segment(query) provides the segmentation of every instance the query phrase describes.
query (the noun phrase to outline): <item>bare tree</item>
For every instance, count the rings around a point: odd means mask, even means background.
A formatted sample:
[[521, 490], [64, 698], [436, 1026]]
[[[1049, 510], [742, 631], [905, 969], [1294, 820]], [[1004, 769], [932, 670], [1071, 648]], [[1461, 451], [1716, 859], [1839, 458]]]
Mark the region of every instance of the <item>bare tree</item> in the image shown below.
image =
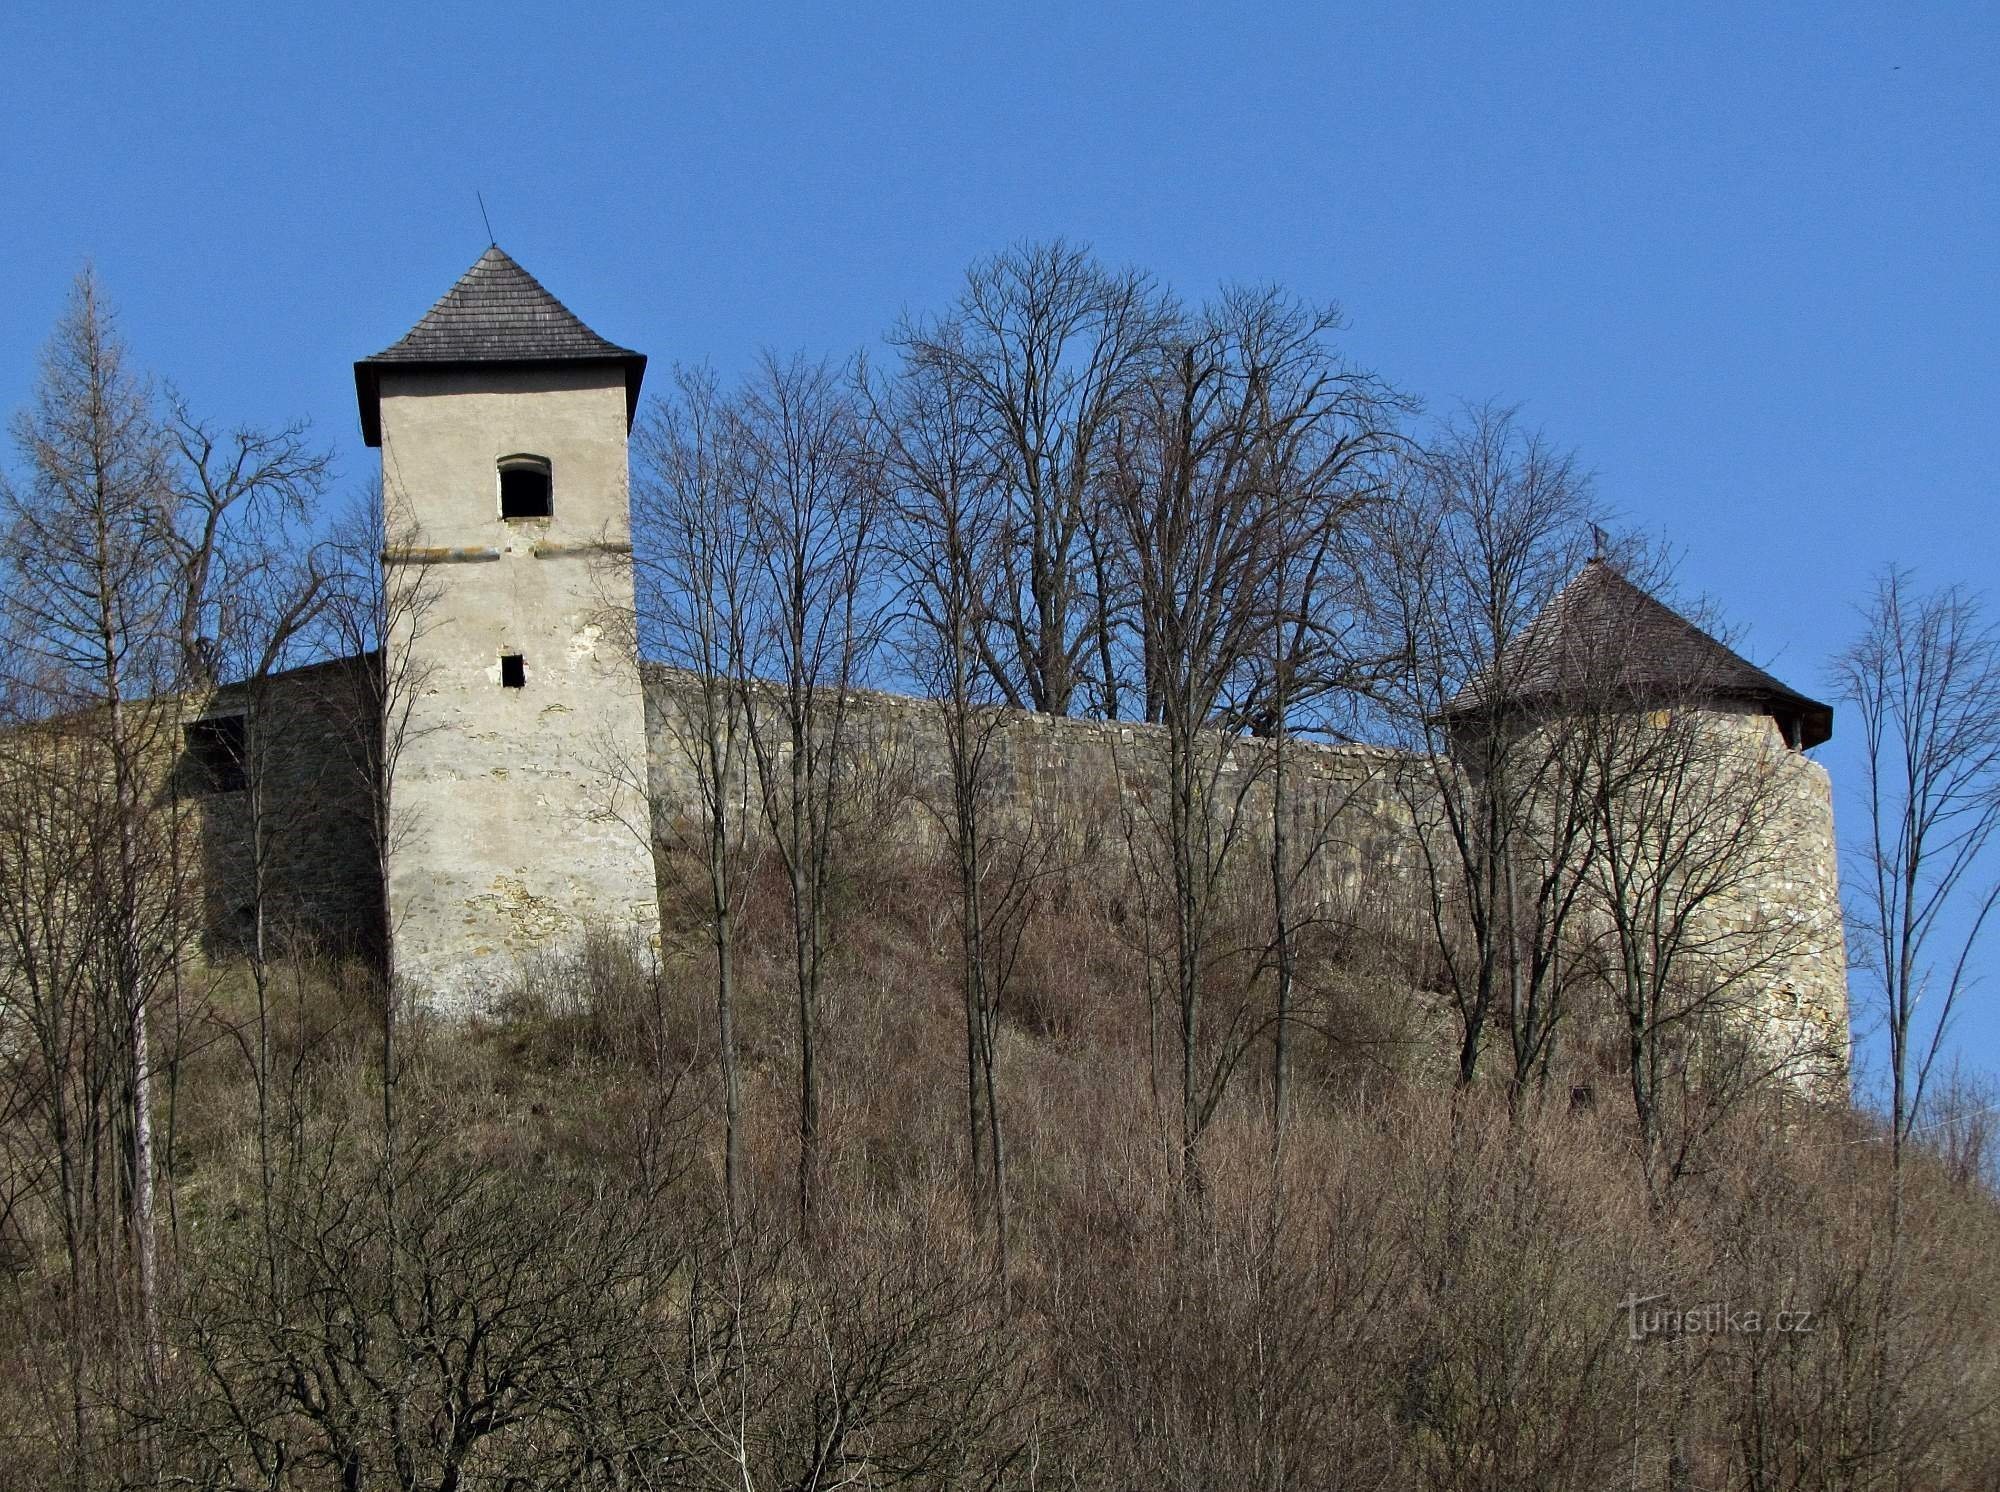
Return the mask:
[[743, 626], [749, 670], [769, 675], [744, 687], [744, 715], [763, 815], [785, 872], [791, 921], [799, 1049], [800, 1217], [810, 1219], [819, 1167], [820, 1115], [818, 1031], [828, 945], [832, 854], [842, 816], [847, 810], [850, 692], [862, 679], [877, 638], [871, 565], [881, 496], [853, 394], [826, 364], [766, 357], [741, 398], [739, 420], [743, 465], [742, 493], [753, 566]]
[[415, 710], [432, 674], [421, 647], [441, 598], [441, 581], [420, 556], [422, 534], [395, 519], [380, 479], [370, 484], [345, 516], [328, 546], [330, 573], [324, 611], [326, 633], [347, 677], [335, 696], [337, 733], [352, 791], [342, 795], [365, 816], [376, 897], [375, 960], [379, 1022], [381, 1222], [386, 1235], [386, 1285], [392, 1313], [401, 1319], [405, 1289], [412, 1284], [400, 1188], [405, 1169], [400, 1092], [403, 1070], [403, 1018], [408, 997], [397, 971], [390, 866], [399, 846], [427, 827], [393, 793], [397, 770], [404, 753], [434, 729]]
[[[1273, 578], [1272, 614], [1278, 623], [1267, 630], [1260, 667], [1269, 667], [1269, 683], [1260, 687], [1252, 727], [1262, 744], [1263, 770], [1268, 776], [1267, 875], [1269, 891], [1269, 937], [1260, 962], [1273, 981], [1271, 1025], [1271, 1106], [1273, 1163], [1280, 1164], [1291, 1110], [1293, 1047], [1313, 985], [1300, 979], [1301, 951], [1307, 937], [1327, 931], [1338, 915], [1329, 894], [1328, 864], [1342, 837], [1341, 822], [1380, 769], [1373, 764], [1338, 785], [1299, 756], [1299, 738], [1342, 741], [1351, 736], [1363, 681], [1380, 671], [1365, 634], [1365, 568], [1354, 555], [1356, 524], [1350, 520], [1326, 525]], [[1316, 679], [1294, 692], [1302, 671], [1301, 636], [1309, 631], [1320, 635], [1324, 656], [1311, 667]], [[1289, 486], [1276, 499], [1282, 528], [1290, 514]], [[1336, 673], [1347, 673], [1350, 688], [1329, 688]]]
[[983, 480], [1006, 504], [1010, 542], [1002, 553], [992, 617], [982, 618], [971, 637], [982, 665], [1009, 706], [1055, 714], [1080, 713], [1094, 684], [1102, 714], [1116, 719], [1122, 708], [1111, 656], [1110, 613], [1115, 606], [1111, 536], [1096, 510], [1107, 437], [1123, 403], [1138, 386], [1174, 316], [1171, 306], [1144, 273], [1107, 270], [1083, 248], [1058, 240], [1015, 248], [973, 265], [955, 308], [935, 321], [905, 321], [890, 336], [912, 371], [947, 380], [962, 393]]
[[[170, 555], [178, 584], [170, 614], [184, 679], [211, 677], [246, 678], [269, 674], [316, 615], [325, 588], [317, 551], [302, 541], [301, 529], [313, 519], [330, 477], [331, 455], [308, 444], [304, 421], [270, 431], [240, 426], [226, 432], [195, 414], [183, 398], [172, 397], [164, 434], [175, 456], [176, 501], [158, 525], [159, 539]], [[217, 655], [225, 647], [235, 655], [225, 660]]]
[[[194, 763], [197, 774], [216, 767], [241, 784], [228, 827], [239, 839], [249, 862], [231, 916], [247, 911], [250, 926], [239, 946], [248, 959], [257, 1006], [254, 1029], [236, 1033], [251, 1063], [258, 1110], [257, 1137], [267, 1196], [270, 1177], [270, 1027], [272, 982], [281, 931], [274, 926], [285, 851], [316, 830], [316, 814], [282, 796], [310, 792], [314, 784], [298, 779], [295, 711], [278, 678], [314, 654], [329, 590], [328, 555], [307, 537], [330, 476], [331, 456], [309, 445], [303, 420], [271, 432], [241, 425], [224, 433], [176, 395], [169, 402], [165, 433], [173, 453], [174, 503], [159, 515], [158, 536], [177, 582], [170, 615], [183, 686], [196, 690], [224, 686], [212, 699], [241, 712], [229, 716], [240, 733], [211, 736], [211, 751], [232, 760]], [[179, 1092], [179, 1000], [167, 1074], [170, 1095]], [[304, 953], [293, 926], [281, 930], [288, 953]], [[179, 1108], [169, 1099], [169, 1153]]]
[[119, 808], [101, 734], [85, 716], [49, 716], [37, 693], [9, 688], [0, 751], [0, 1043], [7, 1158], [23, 1198], [39, 1199], [60, 1248], [62, 1278], [57, 1319], [34, 1324], [63, 1345], [62, 1412], [52, 1426], [76, 1487], [86, 1486], [112, 1433], [105, 1404], [107, 1324], [120, 1318], [117, 1239], [129, 1221], [110, 1181], [119, 1175], [122, 1032], [106, 1012], [102, 980], [106, 909], [115, 905]]
[[523, 1171], [447, 1128], [414, 1135], [388, 1169], [336, 1126], [287, 1115], [287, 1165], [274, 1188], [274, 1266], [221, 1238], [190, 1273], [177, 1316], [184, 1379], [164, 1418], [184, 1484], [220, 1488], [308, 1485], [447, 1489], [479, 1484], [504, 1466], [506, 1485], [535, 1488], [686, 1485], [686, 1470], [647, 1411], [669, 1394], [657, 1323], [670, 1321], [679, 1264], [699, 1222], [668, 1213], [662, 1181], [646, 1179], [640, 1166], [581, 1187]]
[[749, 784], [749, 625], [755, 572], [739, 416], [707, 370], [677, 369], [668, 402], [655, 402], [639, 432], [634, 521], [643, 628], [686, 681], [662, 706], [664, 731], [695, 782], [695, 824], [683, 834], [680, 818], [658, 822], [654, 835], [690, 839], [705, 872], [708, 930], [715, 963], [715, 999], [725, 1112], [725, 1191], [732, 1228], [743, 1206], [742, 1093], [737, 1034], [736, 919], [743, 894], [753, 792]]
[[[234, 509], [255, 509], [266, 497], [259, 473], [241, 470], [219, 481], [197, 469], [201, 538], [175, 553], [182, 577], [199, 568], [206, 581], [183, 586], [179, 638], [184, 664], [221, 686], [208, 694], [208, 718], [190, 729], [191, 745], [175, 781], [197, 797], [210, 852], [203, 855], [211, 940], [244, 956], [256, 1005], [251, 1024], [224, 1023], [250, 1068], [256, 1112], [257, 1198], [267, 1267], [275, 1269], [272, 1028], [279, 960], [310, 958], [318, 928], [304, 925], [295, 877], [304, 858], [322, 850], [328, 821], [319, 801], [340, 800], [339, 763], [326, 764], [315, 749], [325, 740], [314, 715], [326, 705], [314, 678], [286, 675], [313, 654], [328, 593], [327, 555], [298, 531], [313, 513], [322, 463], [313, 463], [304, 475], [286, 478], [278, 512], [250, 517], [241, 530], [224, 523]], [[205, 1039], [185, 1030], [177, 982], [167, 1066], [167, 1153], [171, 1156], [181, 1111], [179, 1099], [183, 1052]], [[177, 1188], [169, 1165], [169, 1209], [179, 1243]], [[208, 614], [210, 627], [195, 631], [189, 611]], [[238, 436], [239, 446], [263, 439], [249, 431]], [[198, 449], [189, 461], [209, 459]]]
[[935, 805], [955, 872], [965, 1037], [968, 1177], [976, 1213], [993, 1221], [996, 1265], [1004, 1285], [1009, 1270], [1010, 1230], [1006, 1135], [1000, 1108], [999, 1018], [1040, 884], [1064, 862], [1031, 806], [1002, 804], [997, 788], [998, 752], [1010, 720], [999, 684], [981, 661], [980, 638], [992, 621], [1004, 578], [1010, 531], [1007, 509], [984, 460], [980, 404], [960, 358], [911, 359], [896, 383], [868, 393], [890, 503], [885, 538], [900, 588], [900, 637], [907, 667], [933, 703], [941, 732], [948, 777], [948, 803]]
[[174, 624], [179, 582], [160, 545], [161, 514], [174, 508], [170, 447], [162, 431], [151, 386], [135, 371], [94, 276], [85, 270], [45, 352], [34, 402], [13, 424], [26, 479], [0, 489], [5, 525], [6, 600], [17, 645], [54, 710], [87, 710], [100, 734], [115, 805], [116, 876], [108, 885], [108, 1011], [123, 1034], [123, 1180], [144, 1373], [150, 1381], [158, 1364], [152, 1110], [153, 1055], [148, 1023], [154, 996], [184, 952], [187, 935], [172, 896], [163, 897], [149, 853], [153, 766], [176, 746], [173, 712], [145, 706], [177, 683]]
[[1892, 1149], [1898, 1162], [1922, 1112], [1927, 1086], [1949, 1021], [1973, 982], [1972, 956], [2000, 892], [1984, 854], [2000, 821], [2000, 639], [1977, 597], [1957, 584], [1920, 592], [1908, 571], [1892, 567], [1883, 572], [1864, 617], [1862, 635], [1837, 658], [1842, 697], [1860, 715], [1866, 826], [1849, 895], [1850, 913], [1879, 993], [1890, 1046]]
[[1581, 893], [1591, 830], [1589, 806], [1558, 769], [1567, 725], [1561, 711], [1540, 711], [1526, 730], [1519, 697], [1540, 679], [1532, 630], [1592, 551], [1590, 482], [1574, 457], [1520, 424], [1515, 410], [1486, 404], [1452, 418], [1403, 464], [1401, 501], [1378, 511], [1373, 540], [1378, 648], [1394, 665], [1382, 671], [1374, 690], [1391, 730], [1410, 755], [1399, 785], [1424, 831], [1415, 840], [1425, 871], [1429, 924], [1459, 1027], [1457, 1078], [1461, 1087], [1473, 1082], [1495, 1013], [1506, 1021], [1516, 1100], [1545, 1065], [1563, 1016], [1562, 948]]
[[[1328, 344], [1339, 315], [1271, 290], [1230, 291], [1187, 326], [1154, 365], [1118, 422], [1105, 486], [1115, 542], [1127, 560], [1146, 715], [1162, 726], [1165, 812], [1150, 815], [1170, 867], [1166, 920], [1173, 942], [1171, 979], [1180, 1045], [1181, 1163], [1184, 1185], [1200, 1190], [1199, 1142], [1234, 1068], [1260, 1025], [1239, 1010], [1207, 1051], [1203, 998], [1213, 924], [1230, 877], [1231, 855], [1253, 828], [1248, 812], [1255, 772], [1239, 772], [1233, 735], [1245, 723], [1274, 724], [1274, 700], [1289, 713], [1334, 686], [1341, 670], [1327, 641], [1342, 634], [1318, 579], [1342, 531], [1377, 494], [1376, 461], [1391, 444], [1398, 401], [1377, 379], [1344, 366]], [[1319, 604], [1309, 610], [1294, 599], [1309, 594]]]
[[422, 534], [394, 519], [380, 480], [371, 481], [336, 524], [325, 554], [326, 592], [320, 623], [328, 650], [351, 667], [354, 687], [346, 694], [341, 731], [347, 766], [360, 790], [352, 796], [367, 817], [378, 903], [373, 942], [383, 983], [385, 1062], [393, 1073], [394, 1030], [401, 1000], [394, 958], [393, 912], [389, 894], [389, 866], [396, 848], [425, 827], [392, 795], [397, 766], [404, 753], [429, 729], [418, 720], [414, 709], [432, 673], [419, 645], [434, 625], [442, 588], [437, 574], [421, 561]]
[[[1812, 954], [1811, 931], [1761, 909], [1758, 886], [1785, 863], [1786, 777], [1777, 758], [1787, 749], [1764, 720], [1715, 712], [1709, 688], [1693, 680], [1684, 694], [1607, 702], [1566, 735], [1563, 768], [1576, 794], [1592, 804], [1591, 846], [1586, 868], [1590, 911], [1606, 924], [1610, 990], [1626, 1036], [1627, 1071], [1647, 1183], [1656, 1193], [1681, 1177], [1702, 1134], [1764, 1077], [1790, 1071], [1803, 1054], [1740, 1044], [1758, 1003], [1784, 977], [1792, 959]], [[1671, 1135], [1665, 1105], [1672, 1084], [1699, 1101], [1698, 1122]]]
[[[33, 755], [91, 742], [70, 764], [100, 774], [111, 814], [68, 831], [92, 836], [98, 907], [94, 943], [55, 938], [45, 925], [34, 960], [47, 976], [51, 950], [66, 945], [99, 987], [94, 1044], [118, 1054], [120, 1174], [141, 1376], [155, 1387], [160, 1365], [156, 1228], [155, 1081], [165, 1056], [169, 1094], [178, 1068], [180, 992], [199, 922], [190, 854], [191, 820], [176, 770], [183, 721], [226, 675], [267, 674], [287, 661], [318, 607], [321, 578], [309, 554], [301, 560], [291, 540], [324, 483], [328, 459], [306, 445], [303, 426], [219, 436], [177, 399], [164, 415], [150, 383], [135, 371], [93, 275], [84, 272], [44, 357], [36, 401], [14, 422], [24, 479], [0, 487], [5, 514], [5, 598], [16, 699], [37, 722], [20, 744]], [[154, 1027], [158, 1006], [170, 996], [175, 1024], [164, 1048]], [[53, 1020], [45, 977], [43, 995], [29, 1002]], [[66, 859], [50, 842], [36, 852], [53, 864]], [[83, 801], [64, 792], [50, 802]]]

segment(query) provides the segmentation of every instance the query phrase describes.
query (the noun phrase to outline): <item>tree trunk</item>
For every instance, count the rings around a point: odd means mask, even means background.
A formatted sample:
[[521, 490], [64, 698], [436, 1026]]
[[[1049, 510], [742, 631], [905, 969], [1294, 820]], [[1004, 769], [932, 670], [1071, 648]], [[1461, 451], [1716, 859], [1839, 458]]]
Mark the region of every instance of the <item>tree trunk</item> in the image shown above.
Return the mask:
[[1294, 973], [1294, 960], [1289, 853], [1289, 807], [1286, 797], [1286, 705], [1280, 685], [1273, 741], [1272, 817], [1270, 862], [1273, 896], [1273, 925], [1276, 961], [1276, 998], [1272, 1088], [1273, 1158], [1281, 1160], [1288, 1118], [1290, 1049], [1290, 1010]]

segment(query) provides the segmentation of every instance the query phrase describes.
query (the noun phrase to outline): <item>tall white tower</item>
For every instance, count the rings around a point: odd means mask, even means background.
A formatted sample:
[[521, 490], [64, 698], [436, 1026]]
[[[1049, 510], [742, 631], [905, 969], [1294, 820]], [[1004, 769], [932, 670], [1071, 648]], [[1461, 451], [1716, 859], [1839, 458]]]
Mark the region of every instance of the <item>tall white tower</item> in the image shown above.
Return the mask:
[[608, 617], [632, 611], [628, 436], [647, 359], [597, 336], [496, 245], [398, 343], [354, 365], [364, 440], [380, 449], [390, 545], [384, 557], [391, 596], [420, 599], [399, 616], [390, 655], [407, 656], [410, 709], [390, 787], [395, 826], [389, 853], [390, 934], [398, 974], [439, 1009], [471, 1011], [534, 954], [575, 948], [587, 926], [656, 938], [659, 918], [644, 796], [646, 739], [638, 667]]

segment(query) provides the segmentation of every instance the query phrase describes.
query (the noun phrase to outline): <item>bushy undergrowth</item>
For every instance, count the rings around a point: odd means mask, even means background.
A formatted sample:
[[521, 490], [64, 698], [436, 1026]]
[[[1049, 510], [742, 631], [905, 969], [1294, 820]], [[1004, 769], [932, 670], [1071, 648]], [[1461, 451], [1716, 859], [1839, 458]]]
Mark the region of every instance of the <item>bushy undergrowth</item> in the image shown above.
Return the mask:
[[1141, 956], [1113, 913], [1080, 897], [1036, 918], [1012, 990], [1000, 1065], [1016, 1238], [1004, 1282], [966, 1183], [963, 1028], [951, 938], [919, 873], [851, 891], [823, 1011], [826, 1175], [810, 1227], [795, 1217], [795, 1059], [780, 917], [748, 917], [739, 1019], [745, 1063], [746, 1204], [733, 1230], [722, 1203], [719, 1087], [708, 966], [696, 937], [653, 958], [604, 940], [535, 968], [470, 1028], [407, 1023], [401, 1076], [385, 1106], [374, 1017], [359, 976], [284, 970], [269, 988], [262, 1095], [250, 998], [231, 980], [175, 1028], [164, 1335], [155, 1369], [133, 1366], [131, 1323], [106, 1316], [73, 1341], [53, 1241], [24, 1206], [6, 1216], [9, 1309], [0, 1323], [0, 1421], [11, 1486], [151, 1484], [202, 1487], [807, 1487], [1666, 1489], [2000, 1486], [2000, 1220], [1978, 1156], [1917, 1154], [1896, 1186], [1879, 1135], [1858, 1116], [1754, 1098], [1736, 1107], [1665, 1197], [1649, 1194], [1614, 1095], [1580, 1105], [1561, 1071], [1526, 1105], [1432, 1081], [1434, 1034], [1382, 937], [1319, 939], [1304, 962], [1293, 1109], [1274, 1151], [1263, 1049], [1249, 1052], [1210, 1134], [1202, 1194], [1178, 1186], [1168, 1053], [1147, 1014]]

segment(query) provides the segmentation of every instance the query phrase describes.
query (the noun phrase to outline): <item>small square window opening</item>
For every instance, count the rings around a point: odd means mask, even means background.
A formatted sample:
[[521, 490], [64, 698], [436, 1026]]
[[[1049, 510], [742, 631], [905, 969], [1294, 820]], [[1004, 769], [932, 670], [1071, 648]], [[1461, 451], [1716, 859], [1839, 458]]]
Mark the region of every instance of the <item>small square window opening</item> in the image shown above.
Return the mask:
[[503, 687], [519, 689], [525, 687], [525, 671], [524, 656], [519, 654], [507, 654], [500, 657], [501, 683]]

